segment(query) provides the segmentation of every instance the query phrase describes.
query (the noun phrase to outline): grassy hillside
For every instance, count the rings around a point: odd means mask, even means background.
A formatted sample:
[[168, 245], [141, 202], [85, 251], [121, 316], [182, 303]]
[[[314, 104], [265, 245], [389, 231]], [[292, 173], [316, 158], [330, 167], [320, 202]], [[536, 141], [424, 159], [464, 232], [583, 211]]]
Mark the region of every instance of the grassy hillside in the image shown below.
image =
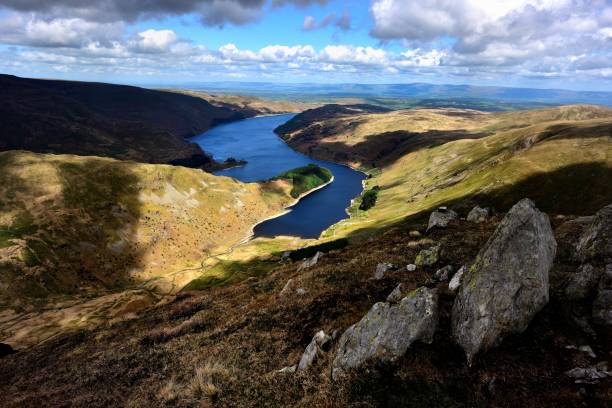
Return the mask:
[[219, 123], [254, 116], [256, 112], [228, 104], [222, 107], [212, 105], [203, 99], [175, 93], [158, 91], [135, 87], [97, 83], [29, 79], [0, 74], [0, 121], [3, 127], [3, 136], [0, 142], [0, 150], [21, 149], [44, 153], [64, 153], [84, 155], [94, 155], [153, 163], [173, 163], [195, 167], [213, 167], [213, 160], [196, 145], [185, 142], [185, 138], [202, 132]]
[[333, 175], [328, 169], [320, 167], [314, 164], [309, 164], [309, 165], [290, 170], [278, 176], [275, 179], [287, 180], [291, 181], [293, 186], [290, 193], [292, 197], [297, 198], [311, 190], [319, 187], [327, 183], [332, 179]]
[[531, 197], [542, 210], [571, 214], [587, 214], [612, 201], [612, 189], [608, 186], [612, 175], [612, 109], [585, 105], [573, 105], [556, 108], [502, 113], [488, 113], [451, 109], [419, 109], [376, 114], [363, 113], [304, 123], [300, 129], [282, 136], [296, 149], [323, 159], [333, 160], [368, 169], [372, 176], [367, 182], [367, 188], [380, 186], [376, 206], [365, 212], [358, 210], [359, 199], [352, 209], [354, 217], [331, 228], [327, 233], [329, 237], [377, 230], [440, 205], [453, 205], [465, 210], [477, 203], [504, 211], [521, 197]]
[[14, 302], [45, 300], [50, 296], [77, 295], [88, 289], [118, 289], [147, 282], [166, 287], [181, 284], [174, 274], [183, 269], [196, 266], [202, 259], [223, 251], [245, 238], [255, 223], [280, 211], [293, 199], [287, 194], [292, 184], [279, 181], [262, 184], [244, 184], [230, 178], [212, 176], [202, 171], [173, 166], [140, 164], [93, 157], [43, 155], [23, 152], [0, 152], [0, 223], [1, 301], [5, 306]]

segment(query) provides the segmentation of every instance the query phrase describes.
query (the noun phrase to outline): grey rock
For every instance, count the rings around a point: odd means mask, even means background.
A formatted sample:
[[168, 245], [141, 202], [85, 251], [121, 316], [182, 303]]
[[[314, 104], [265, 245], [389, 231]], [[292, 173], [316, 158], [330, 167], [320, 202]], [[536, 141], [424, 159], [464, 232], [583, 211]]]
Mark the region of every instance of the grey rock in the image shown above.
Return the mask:
[[612, 263], [606, 265], [605, 272], [601, 277], [598, 288], [597, 294], [592, 306], [592, 310], [593, 322], [600, 325], [612, 325]]
[[402, 300], [403, 285], [400, 282], [388, 296], [386, 300], [386, 302], [391, 303], [396, 303]]
[[571, 300], [578, 300], [587, 298], [594, 293], [601, 277], [601, 269], [595, 267], [590, 264], [583, 264], [570, 277], [564, 290], [566, 297]]
[[314, 335], [311, 341], [306, 348], [301, 358], [297, 368], [297, 371], [305, 370], [311, 367], [312, 365], [323, 351], [323, 348], [331, 341], [331, 337], [322, 330]]
[[298, 269], [298, 271], [300, 271], [315, 266], [323, 255], [322, 253], [318, 251], [314, 256], [303, 261], [303, 262]]
[[385, 275], [385, 274], [388, 270], [393, 268], [393, 264], [389, 263], [378, 263], [375, 271], [374, 278], [377, 280], [383, 279]]
[[411, 272], [416, 270], [416, 265], [414, 264], [409, 264], [406, 266], [406, 270]]
[[467, 217], [467, 221], [479, 223], [484, 221], [489, 217], [489, 213], [490, 213], [488, 208], [482, 208], [478, 206], [476, 206], [468, 213]]
[[306, 294], [306, 290], [303, 288], [300, 288], [296, 289], [296, 294], [300, 296], [302, 296]]
[[445, 228], [451, 220], [455, 219], [458, 217], [457, 213], [445, 207], [439, 207], [437, 210], [431, 213], [428, 224], [427, 231], [435, 227], [441, 228]]
[[439, 313], [438, 308], [438, 296], [435, 290], [421, 287], [403, 298], [398, 304], [394, 305], [384, 302], [376, 303], [360, 321], [347, 329], [340, 338], [338, 348], [332, 366], [332, 374], [335, 379], [349, 368], [356, 367], [371, 359], [376, 359], [380, 361], [394, 361], [402, 356], [413, 343], [417, 341], [431, 343], [437, 326]]
[[593, 220], [583, 233], [576, 247], [577, 257], [583, 262], [593, 260], [598, 260], [607, 263], [612, 262], [612, 203], [596, 213]]
[[281, 369], [276, 372], [280, 373], [295, 373], [297, 369], [297, 365], [292, 365], [294, 366], [288, 366]]
[[409, 236], [415, 238], [417, 238], [421, 236], [422, 234], [417, 230], [412, 230], [409, 232]]
[[434, 246], [420, 251], [415, 260], [414, 264], [417, 266], [431, 266], [437, 263], [439, 259], [440, 251], [440, 245], [436, 245]]
[[612, 375], [612, 373], [607, 370], [607, 365], [604, 361], [595, 366], [584, 368], [575, 368], [566, 372], [565, 375], [575, 380], [574, 382], [578, 384], [586, 383], [587, 384], [595, 384], [599, 382], [607, 377]]
[[466, 268], [465, 266], [462, 266], [453, 276], [449, 284], [449, 290], [454, 293], [456, 292], [459, 287], [461, 283], [462, 278]]
[[453, 266], [452, 265], [448, 265], [436, 271], [434, 276], [435, 280], [439, 282], [446, 281], [449, 279], [449, 275], [451, 274], [453, 270]]
[[280, 262], [285, 262], [290, 261], [290, 257], [291, 251], [286, 251], [282, 253], [280, 260]]
[[509, 334], [523, 332], [537, 313], [546, 305], [549, 299], [549, 272], [552, 266], [556, 250], [556, 243], [547, 215], [540, 212], [529, 199], [523, 199], [512, 207], [478, 255], [471, 267], [465, 273], [453, 306], [452, 317], [452, 332], [456, 341], [466, 353], [470, 365], [476, 354], [496, 346]]

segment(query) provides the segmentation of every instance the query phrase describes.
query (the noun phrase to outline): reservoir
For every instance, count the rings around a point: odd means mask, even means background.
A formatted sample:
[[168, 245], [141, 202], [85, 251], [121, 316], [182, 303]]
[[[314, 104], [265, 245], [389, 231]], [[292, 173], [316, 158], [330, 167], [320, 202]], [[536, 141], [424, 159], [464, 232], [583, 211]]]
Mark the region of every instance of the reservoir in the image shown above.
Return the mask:
[[230, 157], [248, 161], [246, 165], [218, 171], [216, 175], [229, 176], [244, 182], [267, 180], [291, 169], [313, 163], [330, 170], [334, 176], [334, 182], [304, 197], [285, 214], [257, 225], [254, 230], [255, 236], [264, 236], [269, 237], [281, 235], [297, 236], [307, 238], [317, 238], [320, 233], [336, 222], [348, 217], [346, 210], [352, 199], [361, 193], [364, 174], [344, 166], [311, 158], [290, 148], [273, 130], [293, 117], [293, 114], [255, 117], [218, 126], [192, 139], [217, 160], [222, 161]]

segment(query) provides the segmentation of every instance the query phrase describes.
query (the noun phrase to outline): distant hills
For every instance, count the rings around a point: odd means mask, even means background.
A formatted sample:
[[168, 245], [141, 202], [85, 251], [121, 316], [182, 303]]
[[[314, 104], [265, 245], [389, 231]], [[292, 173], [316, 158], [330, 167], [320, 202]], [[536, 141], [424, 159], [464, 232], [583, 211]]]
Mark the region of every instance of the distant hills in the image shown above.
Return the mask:
[[0, 122], [2, 126], [2, 134], [0, 138], [0, 151], [20, 149], [43, 153], [65, 153], [81, 155], [95, 155], [151, 163], [168, 163], [207, 168], [214, 164], [213, 159], [194, 144], [185, 142], [185, 138], [198, 134], [217, 124], [256, 115], [257, 110], [228, 105], [222, 107], [213, 105], [201, 98], [172, 92], [167, 92], [122, 85], [68, 81], [29, 79], [0, 74]]
[[[461, 104], [453, 107], [467, 108], [466, 104], [470, 103], [479, 105], [471, 107], [483, 110], [483, 101], [505, 102], [508, 108], [521, 109], [544, 105], [581, 104], [595, 104], [612, 106], [612, 92], [577, 91], [553, 89], [517, 88], [504, 87], [416, 83], [404, 84], [303, 84], [257, 83], [253, 82], [245, 83], [219, 82], [221, 83], [200, 83], [184, 84], [187, 88], [230, 93], [240, 90], [241, 94], [270, 97], [288, 97], [305, 100], [313, 100], [331, 98], [368, 98], [380, 99], [381, 94], [386, 99], [401, 99], [424, 100], [419, 106], [438, 107], [445, 107], [441, 100], [454, 101], [453, 105]], [[431, 106], [434, 101], [436, 106]]]

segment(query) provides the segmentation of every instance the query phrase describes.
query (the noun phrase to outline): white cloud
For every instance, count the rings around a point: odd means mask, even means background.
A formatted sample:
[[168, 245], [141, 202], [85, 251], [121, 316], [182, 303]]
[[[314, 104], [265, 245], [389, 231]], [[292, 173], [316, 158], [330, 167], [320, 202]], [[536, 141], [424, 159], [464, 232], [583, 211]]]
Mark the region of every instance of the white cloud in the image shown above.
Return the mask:
[[139, 33], [130, 42], [130, 46], [135, 50], [145, 53], [160, 53], [167, 52], [171, 46], [177, 43], [179, 39], [175, 32], [172, 30], [156, 30], [150, 29]]

